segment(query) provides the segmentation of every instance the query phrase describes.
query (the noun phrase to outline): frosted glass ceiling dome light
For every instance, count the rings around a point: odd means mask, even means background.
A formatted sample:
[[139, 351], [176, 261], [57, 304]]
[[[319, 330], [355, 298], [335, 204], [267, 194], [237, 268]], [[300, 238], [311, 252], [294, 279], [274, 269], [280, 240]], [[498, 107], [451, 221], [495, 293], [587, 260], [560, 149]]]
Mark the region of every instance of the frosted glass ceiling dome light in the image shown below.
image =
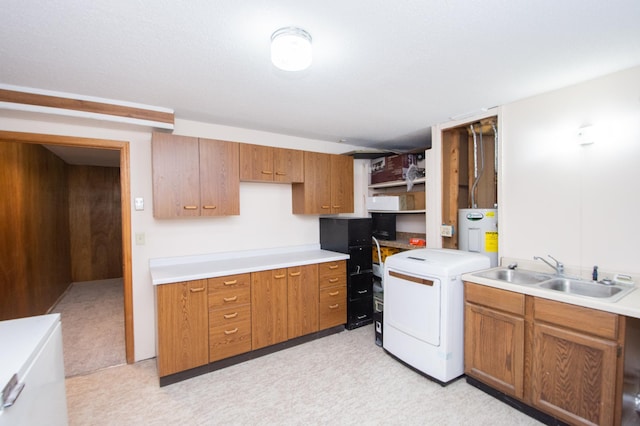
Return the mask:
[[274, 32], [271, 37], [271, 59], [273, 64], [278, 68], [287, 71], [300, 71], [310, 67], [312, 60], [312, 39], [309, 33], [302, 29], [297, 27], [285, 27]]

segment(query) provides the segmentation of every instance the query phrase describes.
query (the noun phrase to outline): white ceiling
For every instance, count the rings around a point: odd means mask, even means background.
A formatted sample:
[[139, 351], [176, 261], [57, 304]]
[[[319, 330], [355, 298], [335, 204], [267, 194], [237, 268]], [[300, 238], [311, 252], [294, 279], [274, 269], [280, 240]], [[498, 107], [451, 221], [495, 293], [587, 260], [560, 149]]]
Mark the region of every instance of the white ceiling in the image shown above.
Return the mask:
[[[326, 0], [322, 1], [276, 0], [221, 1], [217, 0], [90, 0], [4, 0], [0, 17], [0, 83], [99, 97], [173, 108], [178, 118], [257, 129], [336, 142], [344, 138], [349, 144], [401, 150], [424, 146], [430, 135], [429, 127], [459, 115], [510, 102], [640, 64], [640, 0], [438, 0]], [[307, 71], [292, 74], [274, 69], [269, 60], [269, 36], [278, 28], [292, 25], [303, 27], [313, 37], [314, 63]]]

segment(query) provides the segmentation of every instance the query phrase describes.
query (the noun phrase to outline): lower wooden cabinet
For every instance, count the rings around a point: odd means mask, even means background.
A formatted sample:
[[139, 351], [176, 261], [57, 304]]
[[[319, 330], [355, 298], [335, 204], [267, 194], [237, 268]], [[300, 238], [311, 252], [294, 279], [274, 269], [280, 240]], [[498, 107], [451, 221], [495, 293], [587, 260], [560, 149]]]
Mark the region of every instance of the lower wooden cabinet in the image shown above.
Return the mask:
[[604, 425], [619, 424], [621, 412], [622, 359], [619, 355], [624, 343], [624, 317], [601, 311], [465, 282], [465, 371], [467, 375], [569, 424]]
[[157, 360], [159, 377], [163, 377], [313, 333], [346, 323], [346, 264], [345, 260], [339, 261], [277, 269], [156, 286], [157, 292], [158, 353]]
[[208, 279], [209, 357], [209, 363], [236, 355], [248, 352], [252, 349], [251, 334], [251, 278], [249, 273]]
[[207, 280], [194, 280], [196, 281], [182, 282], [157, 286], [158, 347], [157, 362], [158, 373], [161, 377], [207, 364], [209, 360], [208, 334], [207, 295]]

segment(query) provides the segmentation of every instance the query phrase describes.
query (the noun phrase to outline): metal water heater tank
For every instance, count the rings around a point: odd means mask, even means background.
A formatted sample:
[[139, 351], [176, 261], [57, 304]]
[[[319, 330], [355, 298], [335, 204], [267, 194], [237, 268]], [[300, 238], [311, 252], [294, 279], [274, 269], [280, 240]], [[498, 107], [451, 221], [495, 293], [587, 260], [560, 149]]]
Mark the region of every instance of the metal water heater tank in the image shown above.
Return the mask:
[[460, 250], [484, 254], [490, 258], [491, 267], [498, 266], [498, 209], [460, 209], [458, 213], [458, 245]]

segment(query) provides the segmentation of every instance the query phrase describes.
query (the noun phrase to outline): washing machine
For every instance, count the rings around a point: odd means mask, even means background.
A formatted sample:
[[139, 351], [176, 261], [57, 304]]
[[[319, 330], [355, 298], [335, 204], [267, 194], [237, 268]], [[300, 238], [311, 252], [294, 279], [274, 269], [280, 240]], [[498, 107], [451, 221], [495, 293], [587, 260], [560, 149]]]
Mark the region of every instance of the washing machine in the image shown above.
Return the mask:
[[424, 249], [407, 250], [387, 257], [384, 264], [384, 285], [383, 348], [391, 355], [442, 385], [445, 385], [464, 374], [464, 295], [461, 274], [489, 268], [491, 259], [482, 254], [449, 249]]

